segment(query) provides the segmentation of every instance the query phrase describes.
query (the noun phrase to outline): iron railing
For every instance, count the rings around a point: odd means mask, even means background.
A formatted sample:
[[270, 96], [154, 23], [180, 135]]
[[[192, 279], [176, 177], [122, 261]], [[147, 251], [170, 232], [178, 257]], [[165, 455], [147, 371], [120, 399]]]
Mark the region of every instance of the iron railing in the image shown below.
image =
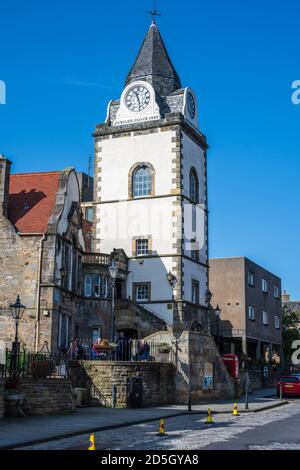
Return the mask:
[[84, 361], [108, 361], [131, 362], [172, 362], [173, 360], [174, 352], [172, 346], [166, 343], [149, 340], [150, 341], [136, 340], [130, 340], [120, 337], [116, 344], [98, 347], [89, 339], [78, 340], [78, 346], [74, 351], [69, 353], [69, 359]]
[[7, 378], [13, 376], [18, 376], [24, 378], [36, 378], [40, 379], [55, 378], [68, 378], [68, 367], [67, 363], [68, 359], [66, 355], [47, 353], [30, 353], [25, 351], [17, 354], [9, 350], [6, 350], [5, 363], [0, 364], [0, 376]]

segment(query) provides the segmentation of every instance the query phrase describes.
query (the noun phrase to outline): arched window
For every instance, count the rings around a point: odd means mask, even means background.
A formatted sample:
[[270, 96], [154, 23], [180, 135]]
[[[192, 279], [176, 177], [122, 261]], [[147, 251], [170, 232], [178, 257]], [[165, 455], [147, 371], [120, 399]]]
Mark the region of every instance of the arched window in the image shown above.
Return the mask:
[[148, 196], [152, 195], [153, 191], [153, 178], [151, 170], [147, 165], [142, 165], [137, 167], [133, 173], [132, 180], [132, 197], [139, 197]]
[[195, 169], [193, 168], [192, 167], [190, 174], [190, 199], [196, 204], [200, 203], [199, 202], [199, 188], [198, 177]]

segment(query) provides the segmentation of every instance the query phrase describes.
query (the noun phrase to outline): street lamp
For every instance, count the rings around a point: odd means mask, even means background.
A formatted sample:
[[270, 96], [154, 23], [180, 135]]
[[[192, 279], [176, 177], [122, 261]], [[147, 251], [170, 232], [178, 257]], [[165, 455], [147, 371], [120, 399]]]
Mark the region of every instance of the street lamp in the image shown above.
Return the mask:
[[114, 341], [115, 333], [115, 295], [116, 281], [118, 277], [119, 269], [115, 260], [113, 260], [111, 265], [109, 267], [109, 271], [111, 279], [112, 285], [112, 298], [111, 319], [111, 340]]
[[20, 298], [18, 294], [15, 304], [10, 305], [10, 308], [12, 316], [15, 322], [15, 339], [13, 343], [12, 344], [12, 352], [14, 356], [18, 355], [20, 351], [20, 345], [18, 335], [18, 330], [19, 322], [21, 319], [23, 315], [26, 308], [25, 306], [21, 304]]
[[215, 314], [217, 319], [217, 344], [219, 350], [220, 348], [220, 344], [219, 327], [219, 322], [221, 314], [221, 310], [219, 306], [218, 304], [215, 310]]
[[212, 294], [210, 290], [208, 289], [207, 288], [206, 295], [206, 303], [209, 308], [210, 306], [211, 300], [213, 295]]
[[177, 285], [178, 281], [175, 275], [170, 272], [172, 271], [169, 271], [168, 275], [167, 273], [167, 279], [170, 285], [174, 290]]

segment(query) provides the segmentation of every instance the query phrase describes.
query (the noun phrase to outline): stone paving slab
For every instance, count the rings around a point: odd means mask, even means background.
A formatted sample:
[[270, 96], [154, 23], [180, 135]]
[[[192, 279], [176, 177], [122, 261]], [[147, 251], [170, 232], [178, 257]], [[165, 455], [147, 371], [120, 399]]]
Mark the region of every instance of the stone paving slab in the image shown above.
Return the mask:
[[[188, 413], [186, 406], [179, 405], [152, 408], [134, 409], [81, 408], [71, 415], [60, 415], [41, 417], [30, 417], [15, 419], [6, 419], [0, 422], [0, 449], [11, 448], [22, 445], [24, 446], [78, 435], [84, 433], [88, 433], [127, 426], [156, 420], [184, 415]], [[270, 394], [274, 394], [274, 390], [264, 390], [263, 393], [258, 392], [249, 396], [249, 410], [246, 412], [257, 412], [276, 407], [288, 403], [287, 401], [281, 401], [276, 398], [271, 398]], [[233, 409], [233, 401], [220, 400], [213, 403], [207, 403], [193, 406], [193, 413], [206, 414], [209, 407], [215, 413], [230, 413]], [[243, 399], [237, 401], [240, 412], [243, 412]], [[267, 394], [267, 398], [261, 396]]]

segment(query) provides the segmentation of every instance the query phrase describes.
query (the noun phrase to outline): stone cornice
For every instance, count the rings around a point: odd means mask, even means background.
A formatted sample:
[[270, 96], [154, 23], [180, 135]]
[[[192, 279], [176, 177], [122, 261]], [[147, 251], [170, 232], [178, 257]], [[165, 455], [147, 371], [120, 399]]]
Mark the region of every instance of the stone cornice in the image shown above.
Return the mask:
[[186, 134], [192, 137], [199, 145], [203, 150], [207, 150], [209, 147], [207, 143], [206, 136], [192, 126], [184, 117], [181, 113], [177, 112], [178, 113], [171, 113], [166, 115], [165, 119], [163, 119], [147, 122], [141, 122], [134, 124], [118, 126], [113, 127], [107, 124], [100, 124], [96, 126], [96, 130], [93, 134], [94, 138], [107, 136], [114, 135], [130, 134], [132, 132], [144, 130], [145, 131], [153, 129], [162, 128], [166, 128], [176, 126], [181, 126], [185, 130]]

